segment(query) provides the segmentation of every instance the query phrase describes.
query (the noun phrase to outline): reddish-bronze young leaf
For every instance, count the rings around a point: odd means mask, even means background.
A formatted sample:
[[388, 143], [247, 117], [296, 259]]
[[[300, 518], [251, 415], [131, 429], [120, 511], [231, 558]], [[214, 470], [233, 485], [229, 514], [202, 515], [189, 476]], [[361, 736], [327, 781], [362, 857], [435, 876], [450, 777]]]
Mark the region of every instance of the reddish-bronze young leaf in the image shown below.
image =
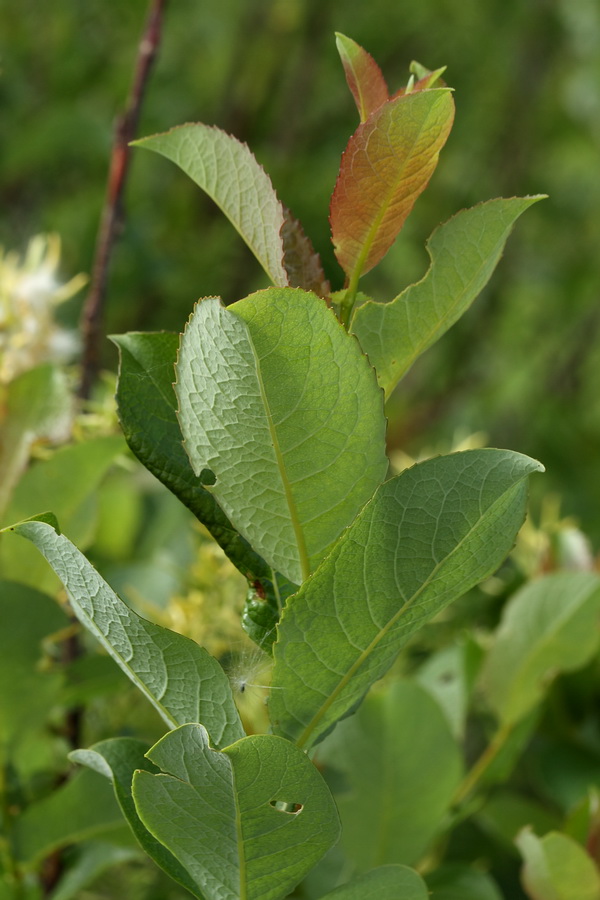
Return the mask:
[[417, 198], [427, 185], [436, 166], [439, 154], [450, 132], [454, 115], [454, 104], [449, 89], [436, 89], [411, 93], [386, 102], [360, 125], [350, 140], [342, 157], [340, 171], [331, 200], [330, 221], [336, 257], [349, 278], [351, 289], [355, 290], [359, 277], [375, 266], [389, 250], [410, 212]]
[[330, 294], [330, 286], [324, 274], [319, 254], [315, 251], [299, 220], [294, 217], [288, 209], [284, 207], [284, 222], [280, 232], [283, 246], [283, 263], [287, 274], [289, 286], [301, 288], [314, 293], [324, 298]]
[[353, 95], [360, 117], [361, 122], [365, 122], [370, 115], [387, 101], [389, 96], [387, 86], [380, 68], [370, 54], [354, 41], [340, 33], [336, 32], [336, 42], [343, 66], [348, 85]]

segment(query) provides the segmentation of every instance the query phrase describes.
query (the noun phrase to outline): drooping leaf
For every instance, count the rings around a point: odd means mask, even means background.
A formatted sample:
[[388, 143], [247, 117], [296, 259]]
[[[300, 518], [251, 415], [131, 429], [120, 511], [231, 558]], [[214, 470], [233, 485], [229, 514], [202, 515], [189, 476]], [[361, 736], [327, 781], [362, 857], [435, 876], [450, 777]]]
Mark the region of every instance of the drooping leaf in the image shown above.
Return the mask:
[[155, 774], [160, 771], [145, 755], [148, 748], [140, 741], [129, 738], [116, 738], [100, 742], [85, 750], [76, 750], [69, 755], [72, 760], [97, 772], [111, 781], [120, 807], [141, 847], [167, 874], [197, 897], [202, 898], [194, 882], [182, 865], [164, 845], [156, 840], [140, 820], [136, 810], [132, 794], [132, 784], [134, 772], [140, 770]]
[[427, 887], [429, 888], [431, 900], [504, 900], [498, 888], [490, 877], [484, 873], [460, 864], [449, 864], [426, 876]]
[[360, 125], [350, 140], [342, 158], [339, 176], [331, 200], [330, 219], [336, 258], [350, 279], [350, 287], [355, 290], [359, 277], [375, 266], [388, 251], [409, 214], [418, 196], [426, 187], [437, 164], [439, 153], [445, 142], [452, 126], [454, 106], [451, 94], [446, 88], [408, 94], [385, 103]]
[[391, 302], [382, 304], [371, 300], [355, 308], [350, 326], [377, 372], [379, 382], [387, 397], [418, 357], [445, 333], [469, 307], [489, 280], [500, 258], [506, 241], [517, 218], [540, 197], [491, 200], [461, 212], [435, 230], [426, 244], [432, 264], [423, 279], [405, 290]]
[[550, 682], [559, 672], [579, 668], [589, 660], [599, 647], [598, 618], [600, 611], [600, 579], [596, 574], [587, 572], [567, 572], [553, 574], [529, 583], [512, 598], [505, 608], [502, 621], [482, 671], [481, 681], [485, 696], [503, 724], [510, 725], [520, 720], [542, 699]]
[[404, 865], [384, 865], [357, 877], [326, 895], [322, 900], [428, 900], [429, 896], [426, 884], [418, 873]]
[[43, 364], [25, 372], [1, 389], [0, 400], [0, 422], [1, 428], [0, 451], [0, 520], [4, 520], [4, 513], [16, 484], [27, 463], [31, 446], [39, 438], [62, 440], [67, 436], [72, 412], [72, 401], [67, 379], [58, 367], [51, 364]]
[[305, 233], [299, 220], [294, 217], [288, 209], [284, 209], [284, 222], [281, 233], [284, 253], [284, 265], [287, 273], [289, 285], [313, 292], [321, 297], [327, 297], [330, 292], [330, 286], [325, 276], [319, 255], [314, 249], [310, 240]]
[[[122, 436], [114, 436], [94, 438], [81, 443], [59, 448], [50, 458], [37, 461], [24, 473], [14, 491], [2, 522], [6, 525], [23, 520], [43, 510], [51, 510], [59, 518], [62, 530], [80, 546], [90, 542], [94, 529], [94, 514], [93, 497], [100, 483], [115, 460], [126, 448]], [[22, 582], [52, 594], [58, 586], [57, 579], [33, 548], [24, 543], [1, 539], [0, 544], [0, 570], [2, 577]]]
[[28, 522], [17, 525], [14, 530], [34, 543], [61, 579], [68, 593], [73, 611], [82, 624], [92, 633], [157, 710], [170, 728], [188, 722], [203, 722], [209, 732], [214, 746], [223, 746], [242, 737], [244, 733], [235, 705], [227, 677], [217, 661], [194, 641], [149, 622], [136, 614], [115, 594], [88, 561], [66, 537], [60, 536], [46, 523]]
[[583, 847], [567, 836], [558, 832], [552, 832], [539, 839], [530, 829], [523, 829], [515, 841], [523, 857], [522, 882], [524, 889], [532, 900], [600, 900], [600, 873], [592, 860]]
[[[316, 761], [334, 776], [328, 782], [343, 785], [334, 794], [342, 822], [341, 845], [348, 861], [355, 871], [364, 872], [379, 864], [395, 862], [413, 866], [420, 860], [438, 831], [462, 775], [461, 755], [442, 712], [436, 702], [416, 683], [404, 680], [371, 692], [356, 714], [342, 722], [319, 748]], [[376, 827], [365, 827], [365, 823], [377, 823]]]
[[289, 600], [279, 625], [269, 705], [274, 731], [308, 748], [360, 702], [369, 686], [385, 673], [402, 647], [418, 629], [443, 608], [495, 570], [511, 548], [525, 515], [528, 474], [542, 470], [541, 464], [519, 454], [497, 450], [474, 450], [429, 460], [406, 471], [381, 486], [309, 581]]
[[154, 775], [141, 771], [134, 776], [133, 795], [138, 814], [145, 825], [173, 854], [187, 870], [207, 900], [278, 900], [285, 897], [339, 837], [339, 821], [336, 809], [326, 784], [306, 755], [289, 743], [272, 735], [258, 735], [245, 738], [220, 752], [209, 749], [205, 730], [200, 725], [188, 725], [168, 734], [149, 751], [148, 756], [165, 774]]
[[120, 366], [117, 393], [119, 416], [128, 445], [141, 462], [186, 505], [207, 528], [237, 568], [251, 581], [259, 578], [272, 579], [272, 570], [231, 524], [217, 503], [213, 494], [205, 489], [194, 472], [183, 447], [183, 440], [176, 412], [176, 396], [173, 386], [180, 335], [164, 333], [131, 333], [113, 337], [120, 351]]
[[288, 282], [283, 260], [283, 248], [281, 232], [284, 221], [283, 209], [269, 178], [247, 146], [218, 128], [198, 123], [177, 127], [164, 134], [158, 134], [133, 142], [137, 146], [152, 150], [175, 162], [213, 200], [232, 223], [258, 260], [273, 283], [284, 287]]
[[225, 309], [216, 299], [205, 300], [196, 307], [183, 335], [177, 368], [179, 415], [186, 448], [196, 474], [211, 470], [216, 484], [208, 486], [227, 516], [271, 566], [297, 585], [309, 576], [386, 475], [387, 465], [384, 448], [385, 423], [382, 400], [373, 372], [354, 338], [348, 335], [321, 299], [300, 289], [269, 289], [259, 292]]
[[389, 99], [387, 84], [379, 67], [371, 55], [353, 40], [336, 31], [336, 45], [342, 61], [347, 82], [352, 93], [358, 110], [361, 122], [365, 122], [372, 112], [373, 112]]
[[14, 822], [14, 840], [17, 857], [24, 863], [31, 865], [39, 862], [56, 849], [101, 835], [124, 824], [121, 813], [110, 786], [95, 773], [85, 771], [79, 773], [44, 799], [28, 807]]

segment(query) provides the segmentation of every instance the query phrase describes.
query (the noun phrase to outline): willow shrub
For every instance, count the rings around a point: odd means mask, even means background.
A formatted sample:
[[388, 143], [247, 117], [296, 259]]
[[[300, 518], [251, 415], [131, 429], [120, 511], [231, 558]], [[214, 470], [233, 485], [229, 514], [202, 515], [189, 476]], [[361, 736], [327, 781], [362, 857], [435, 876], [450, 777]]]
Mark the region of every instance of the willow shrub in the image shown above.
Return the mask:
[[[304, 896], [425, 900], [429, 888], [414, 866], [468, 797], [476, 779], [464, 775], [456, 738], [435, 700], [416, 682], [396, 680], [386, 692], [368, 691], [389, 671], [404, 646], [433, 617], [495, 571], [509, 553], [526, 514], [528, 475], [542, 470], [541, 464], [514, 451], [492, 449], [473, 450], [429, 459], [390, 479], [385, 449], [385, 400], [417, 359], [466, 311], [490, 278], [516, 219], [539, 197], [495, 199], [458, 213], [435, 230], [427, 244], [431, 265], [423, 278], [387, 302], [377, 302], [360, 291], [360, 279], [384, 257], [435, 169], [454, 117], [453, 95], [437, 72], [413, 63], [409, 84], [391, 95], [375, 61], [353, 41], [338, 34], [338, 48], [361, 121], [342, 156], [330, 209], [332, 240], [346, 283], [333, 292], [303, 227], [280, 202], [267, 175], [246, 146], [215, 127], [191, 123], [136, 143], [173, 161], [220, 206], [260, 262], [273, 285], [225, 307], [217, 296], [198, 301], [181, 337], [167, 333], [131, 333], [114, 338], [122, 354], [117, 398], [123, 431], [134, 454], [200, 519], [250, 585], [241, 625], [273, 663], [268, 702], [270, 733], [245, 735], [227, 675], [198, 643], [142, 619], [117, 596], [47, 513], [12, 528], [35, 544], [65, 584], [74, 613], [163, 717], [166, 734], [150, 749], [135, 738], [117, 737], [73, 753], [71, 758], [111, 779], [123, 813], [144, 850], [191, 895], [208, 900], [274, 900], [285, 897], [305, 878]], [[547, 658], [547, 642], [511, 641], [509, 624], [484, 667], [483, 682], [504, 736], [532, 710], [547, 674], [576, 665], [566, 639], [562, 656]], [[599, 603], [597, 580], [590, 574], [576, 586], [552, 582], [555, 597], [571, 592], [570, 612], [539, 613], [589, 636], [584, 655], [594, 652], [589, 626]], [[354, 790], [335, 799], [321, 771], [333, 760]], [[397, 765], [399, 792], [386, 807], [380, 770]], [[432, 875], [431, 887], [465, 889], [470, 876]], [[337, 844], [337, 875], [328, 883], [320, 860]], [[486, 875], [473, 873], [476, 896], [498, 896]], [[538, 891], [540, 859], [529, 862], [526, 877]], [[524, 832], [520, 840], [525, 850], [537, 840]], [[412, 791], [412, 813], [406, 806], [407, 780]], [[531, 615], [531, 602], [515, 617]], [[516, 677], [530, 681], [524, 693]]]

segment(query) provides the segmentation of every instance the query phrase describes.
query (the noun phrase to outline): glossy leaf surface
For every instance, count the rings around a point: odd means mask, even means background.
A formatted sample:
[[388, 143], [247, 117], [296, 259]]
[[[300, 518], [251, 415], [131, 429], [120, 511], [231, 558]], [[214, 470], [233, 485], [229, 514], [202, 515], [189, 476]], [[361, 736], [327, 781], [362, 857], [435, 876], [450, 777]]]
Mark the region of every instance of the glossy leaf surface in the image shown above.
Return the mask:
[[600, 874], [591, 858], [583, 847], [567, 836], [558, 832], [551, 832], [540, 839], [528, 829], [524, 829], [518, 837], [516, 842], [524, 859], [524, 866], [522, 872], [522, 883], [530, 900], [600, 900]]
[[[334, 793], [342, 823], [341, 845], [353, 870], [364, 873], [378, 864], [395, 862], [410, 865], [418, 863], [434, 838], [447, 811], [462, 774], [461, 755], [443, 714], [436, 702], [416, 683], [404, 680], [373, 690], [355, 714], [342, 722], [317, 750], [316, 761], [332, 774], [331, 783], [345, 786]], [[374, 827], [365, 827], [365, 823], [373, 823]]]
[[482, 685], [489, 703], [504, 724], [514, 724], [541, 701], [551, 681], [559, 672], [578, 668], [584, 665], [597, 650], [599, 641], [598, 622], [600, 611], [600, 578], [594, 573], [578, 572], [565, 572], [551, 575], [531, 582], [514, 595], [506, 606], [497, 635], [482, 672]]
[[461, 212], [435, 230], [426, 244], [431, 261], [430, 267], [423, 279], [407, 288], [390, 303], [367, 302], [356, 308], [350, 327], [377, 372], [379, 382], [387, 397], [419, 356], [441, 337], [469, 307], [489, 280], [500, 258], [506, 241], [517, 218], [540, 197], [492, 200]]
[[350, 140], [342, 158], [338, 179], [331, 199], [330, 220], [335, 253], [340, 264], [349, 277], [351, 286], [354, 290], [360, 276], [375, 266], [388, 251], [409, 214], [418, 196], [426, 187], [437, 164], [439, 153], [447, 138], [453, 122], [454, 106], [450, 92], [445, 89], [436, 89], [407, 95], [385, 103], [360, 125]]
[[167, 724], [172, 727], [188, 722], [203, 721], [215, 746], [222, 746], [240, 738], [244, 734], [226, 676], [219, 664], [210, 654], [190, 639], [147, 621], [132, 611], [111, 589], [87, 560], [67, 538], [57, 534], [51, 526], [41, 522], [27, 522], [15, 526], [14, 530], [34, 543], [61, 579], [67, 590], [73, 611], [82, 624], [94, 635], [133, 682], [154, 706]]
[[387, 101], [389, 97], [386, 82], [379, 67], [371, 55], [353, 40], [340, 33], [336, 33], [336, 45], [341, 58], [348, 86], [352, 92], [359, 114], [361, 122], [365, 122], [369, 115]]
[[198, 123], [177, 127], [166, 133], [156, 135], [134, 142], [138, 146], [155, 151], [176, 163], [215, 202], [241, 235], [275, 285], [286, 286], [288, 281], [283, 262], [283, 249], [281, 231], [284, 221], [283, 209], [269, 178], [247, 146], [218, 128]]
[[387, 465], [384, 448], [385, 423], [382, 398], [373, 372], [354, 337], [348, 335], [324, 302], [313, 294], [289, 288], [260, 291], [226, 309], [213, 297], [198, 304], [183, 335], [177, 368], [179, 416], [186, 449], [197, 476], [209, 469], [217, 482], [209, 488], [228, 517], [267, 562], [296, 585], [309, 576], [386, 475]]
[[404, 644], [434, 615], [498, 568], [512, 546], [525, 515], [528, 475], [543, 468], [537, 462], [509, 451], [476, 450], [432, 459], [411, 468], [381, 486], [310, 580], [288, 602], [279, 626], [269, 705], [274, 730], [305, 747], [312, 744], [362, 699], [368, 687], [385, 673]]
[[[188, 725], [168, 734], [149, 751], [148, 756], [165, 774], [154, 775], [141, 771], [134, 776], [133, 794], [138, 814], [146, 826], [177, 858], [187, 870], [207, 900], [277, 900], [282, 899], [338, 839], [339, 823], [336, 809], [326, 784], [306, 755], [289, 743], [271, 735], [261, 735], [245, 738], [221, 752], [210, 749], [205, 730], [200, 726]], [[288, 804], [288, 809], [278, 808], [278, 804]]]
[[326, 895], [322, 900], [428, 900], [429, 896], [426, 884], [418, 873], [413, 870], [401, 865], [384, 865], [355, 878]]
[[134, 772], [143, 770], [152, 773], [158, 773], [159, 769], [144, 756], [148, 747], [141, 742], [130, 738], [116, 738], [100, 742], [85, 750], [76, 750], [69, 755], [72, 760], [97, 772], [112, 781], [116, 797], [123, 813], [140, 845], [151, 858], [170, 876], [189, 890], [193, 895], [202, 899], [202, 895], [198, 892], [195, 884], [181, 864], [166, 847], [154, 838], [142, 823], [136, 811], [132, 793], [132, 784]]

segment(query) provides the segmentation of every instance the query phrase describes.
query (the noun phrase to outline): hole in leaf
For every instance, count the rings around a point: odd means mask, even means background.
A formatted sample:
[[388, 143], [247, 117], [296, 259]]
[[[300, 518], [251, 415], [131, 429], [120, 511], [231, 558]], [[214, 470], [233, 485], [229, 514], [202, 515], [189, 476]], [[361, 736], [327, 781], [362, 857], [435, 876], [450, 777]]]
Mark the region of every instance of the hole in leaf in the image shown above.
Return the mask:
[[288, 802], [279, 800], [270, 800], [270, 806], [281, 812], [294, 815], [299, 813], [303, 809], [303, 805], [299, 803]]
[[214, 473], [209, 469], [203, 469], [200, 474], [199, 478], [202, 485], [206, 485], [211, 486], [216, 483], [216, 477]]

